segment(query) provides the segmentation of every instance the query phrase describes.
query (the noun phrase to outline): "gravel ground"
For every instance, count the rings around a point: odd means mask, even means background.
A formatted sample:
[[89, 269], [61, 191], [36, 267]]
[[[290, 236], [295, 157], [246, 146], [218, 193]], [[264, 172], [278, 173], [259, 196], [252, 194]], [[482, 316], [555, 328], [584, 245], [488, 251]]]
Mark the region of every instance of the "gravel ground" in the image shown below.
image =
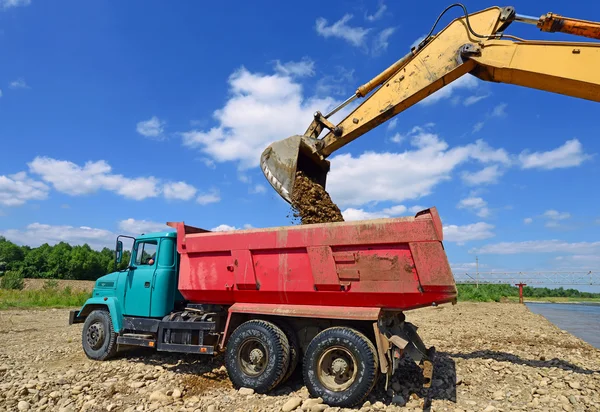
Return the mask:
[[[510, 304], [461, 303], [407, 312], [407, 319], [420, 327], [419, 332], [427, 345], [435, 345], [438, 351], [432, 388], [428, 392], [418, 387], [419, 369], [410, 362], [403, 363], [386, 392], [382, 379], [366, 404], [353, 409], [363, 411], [506, 411], [510, 410], [571, 411], [600, 411], [600, 351], [552, 325], [541, 316], [530, 313], [524, 305]], [[320, 404], [320, 399], [310, 399], [298, 376], [268, 395], [258, 395], [247, 389], [236, 390], [231, 387], [221, 357], [182, 356], [134, 350], [122, 353], [117, 359], [105, 362], [87, 360], [80, 346], [81, 325], [67, 326], [67, 310], [0, 311], [0, 410], [117, 411], [167, 410], [188, 411], [286, 411], [297, 410], [331, 412], [345, 410]]]

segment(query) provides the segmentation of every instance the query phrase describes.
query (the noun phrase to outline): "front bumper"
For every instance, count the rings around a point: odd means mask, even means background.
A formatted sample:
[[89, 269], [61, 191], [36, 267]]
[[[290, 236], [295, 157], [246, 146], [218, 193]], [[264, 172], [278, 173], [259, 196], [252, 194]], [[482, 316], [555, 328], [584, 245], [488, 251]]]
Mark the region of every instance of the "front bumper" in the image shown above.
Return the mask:
[[85, 318], [83, 317], [79, 317], [78, 315], [80, 312], [80, 310], [71, 310], [69, 313], [69, 325], [71, 325], [77, 323], [83, 323], [85, 322]]

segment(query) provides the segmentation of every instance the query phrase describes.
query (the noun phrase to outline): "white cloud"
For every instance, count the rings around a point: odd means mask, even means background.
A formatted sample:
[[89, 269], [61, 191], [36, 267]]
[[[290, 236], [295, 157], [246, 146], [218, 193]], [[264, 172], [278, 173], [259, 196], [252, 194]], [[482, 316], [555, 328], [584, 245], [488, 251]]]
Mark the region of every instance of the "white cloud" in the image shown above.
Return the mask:
[[473, 126], [473, 133], [476, 133], [480, 131], [483, 127], [485, 123], [482, 121], [478, 122]]
[[529, 153], [528, 151], [523, 151], [519, 156], [519, 160], [521, 164], [521, 168], [526, 169], [536, 168], [548, 170], [559, 168], [575, 167], [580, 165], [585, 161], [591, 159], [590, 155], [583, 153], [583, 149], [581, 144], [578, 139], [573, 139], [565, 142], [562, 146], [550, 151]]
[[234, 226], [231, 226], [226, 224], [222, 224], [214, 228], [210, 229], [210, 231], [217, 232], [230, 231], [239, 230], [239, 228]]
[[0, 9], [5, 10], [9, 9], [10, 8], [22, 6], [27, 6], [31, 4], [31, 0], [0, 0]]
[[474, 186], [484, 184], [497, 183], [498, 179], [503, 175], [503, 171], [499, 167], [498, 165], [492, 165], [484, 168], [476, 172], [463, 172], [461, 176], [464, 182], [469, 185]]
[[192, 130], [181, 134], [185, 145], [192, 148], [198, 148], [217, 162], [238, 161], [240, 170], [258, 166], [261, 152], [272, 142], [303, 132], [310, 123], [314, 112], [318, 110], [325, 112], [337, 103], [333, 98], [303, 98], [301, 85], [288, 76], [278, 74], [268, 75], [252, 73], [242, 67], [229, 77], [230, 92], [231, 96], [223, 108], [215, 111], [214, 116], [219, 124], [209, 130]]
[[108, 230], [93, 228], [84, 226], [78, 227], [63, 225], [56, 226], [38, 223], [32, 223], [22, 230], [16, 229], [11, 229], [0, 231], [0, 235], [18, 244], [36, 247], [46, 243], [53, 245], [62, 241], [67, 242], [72, 245], [81, 245], [86, 243], [94, 249], [100, 249], [114, 246], [116, 235]]
[[463, 102], [464, 106], [469, 106], [474, 104], [490, 96], [487, 94], [485, 95], [475, 95], [467, 97]]
[[130, 219], [123, 220], [118, 223], [118, 226], [121, 231], [125, 233], [130, 234], [137, 236], [143, 233], [145, 234], [154, 232], [158, 232], [173, 231], [174, 229], [168, 226], [164, 223], [157, 222], [153, 221], [141, 220], [137, 220], [133, 218], [128, 218]]
[[570, 213], [566, 212], [559, 212], [555, 210], [548, 210], [544, 212], [543, 216], [548, 219], [555, 220], [563, 220], [568, 219], [571, 217]]
[[136, 128], [137, 132], [143, 136], [155, 140], [164, 140], [164, 129], [166, 122], [160, 120], [156, 115], [147, 120], [138, 122]]
[[398, 121], [398, 117], [395, 117], [389, 122], [387, 126], [387, 130], [390, 131], [396, 128], [397, 126]]
[[201, 158], [200, 160], [204, 165], [210, 169], [215, 169], [216, 167], [215, 163], [212, 159], [206, 158]]
[[526, 218], [523, 220], [524, 224], [531, 224], [533, 221], [533, 219], [531, 218]]
[[163, 182], [159, 179], [152, 176], [146, 177], [129, 178], [119, 174], [114, 174], [110, 165], [104, 160], [86, 162], [83, 167], [71, 162], [45, 157], [37, 157], [28, 164], [31, 173], [39, 175], [46, 182], [50, 183], [57, 191], [74, 196], [85, 195], [104, 190], [113, 192], [130, 199], [141, 200], [148, 198], [157, 197], [162, 194], [165, 198], [170, 199], [190, 200], [196, 194], [196, 188], [184, 182]]
[[181, 181], [178, 182], [170, 182], [164, 184], [163, 188], [164, 198], [168, 199], [189, 200], [193, 198], [198, 190], [193, 186]]
[[0, 88], [0, 97], [2, 97], [3, 96], [2, 91]]
[[348, 208], [342, 211], [343, 216], [345, 221], [349, 221], [366, 220], [372, 219], [387, 218], [404, 214], [407, 210], [406, 206], [401, 205], [397, 205], [392, 207], [381, 210], [382, 211], [369, 212], [362, 209]]
[[261, 194], [266, 193], [267, 190], [265, 186], [261, 184], [255, 184], [254, 186], [249, 189], [250, 194]]
[[420, 205], [416, 205], [408, 208], [408, 212], [409, 211], [414, 214], [415, 214], [421, 211], [426, 209], [426, 207]]
[[200, 194], [196, 199], [196, 202], [201, 205], [205, 205], [213, 203], [217, 203], [220, 202], [221, 198], [219, 192], [216, 190], [212, 190], [211, 192], [205, 193]]
[[364, 46], [366, 36], [370, 30], [360, 27], [352, 27], [347, 24], [353, 17], [351, 14], [346, 14], [341, 19], [329, 26], [327, 26], [327, 21], [325, 18], [319, 17], [316, 21], [315, 27], [318, 34], [326, 38], [331, 37], [337, 37], [345, 40], [354, 46], [359, 47]]
[[401, 143], [405, 140], [405, 136], [404, 136], [399, 133], [395, 133], [390, 139], [392, 142], [400, 144]]
[[386, 50], [389, 44], [389, 39], [396, 29], [392, 27], [381, 30], [374, 40], [372, 50], [372, 54], [376, 55]]
[[9, 88], [14, 89], [28, 89], [29, 87], [26, 82], [23, 78], [17, 78], [19, 79], [10, 82], [9, 84]]
[[459, 78], [451, 83], [440, 89], [421, 101], [419, 104], [426, 105], [430, 105], [438, 102], [444, 99], [450, 98], [456, 90], [461, 89], [465, 89], [470, 90], [474, 89], [478, 86], [478, 82], [477, 78], [471, 75], [466, 75]]
[[158, 179], [151, 177], [127, 178], [119, 174], [111, 174], [112, 168], [106, 161], [102, 160], [94, 162], [89, 161], [82, 167], [72, 162], [58, 160], [46, 157], [36, 157], [29, 165], [30, 172], [41, 176], [44, 181], [51, 183], [56, 190], [71, 195], [83, 195], [93, 193], [101, 189], [115, 192], [127, 198], [141, 200], [159, 195]]
[[492, 117], [502, 117], [506, 116], [506, 110], [507, 104], [505, 103], [501, 103], [494, 107], [491, 114]]
[[487, 202], [480, 197], [471, 197], [460, 200], [456, 208], [470, 210], [476, 213], [477, 216], [484, 218], [489, 217], [490, 211], [487, 206]]
[[381, 3], [375, 13], [374, 13], [370, 15], [369, 14], [365, 15], [365, 19], [370, 22], [372, 22], [376, 21], [380, 19], [384, 16], [386, 9], [387, 11], [387, 7], [385, 4]]
[[327, 187], [333, 199], [341, 206], [358, 206], [374, 202], [386, 201], [401, 202], [410, 199], [417, 199], [430, 194], [436, 185], [451, 178], [452, 172], [460, 165], [470, 160], [475, 160], [485, 163], [505, 161], [509, 158], [503, 149], [493, 149], [482, 140], [463, 146], [449, 148], [448, 144], [426, 128], [416, 127], [409, 134], [413, 148], [400, 153], [382, 152], [366, 152], [357, 157], [350, 154], [338, 155], [330, 158], [332, 164]]
[[354, 70], [349, 70], [341, 66], [335, 66], [335, 73], [327, 75], [319, 79], [316, 85], [315, 90], [316, 95], [325, 97], [330, 96], [342, 96], [346, 97], [349, 93], [347, 89], [355, 83], [354, 74]]
[[572, 216], [567, 212], [559, 212], [555, 210], [548, 210], [541, 216], [547, 220], [544, 227], [551, 228], [557, 228], [561, 227], [560, 221], [568, 219]]
[[0, 205], [9, 206], [19, 206], [30, 200], [42, 200], [47, 198], [49, 189], [48, 186], [41, 182], [29, 178], [25, 172], [21, 172], [11, 175], [0, 175]]
[[600, 242], [577, 242], [571, 243], [558, 240], [533, 240], [535, 241], [511, 242], [502, 242], [494, 244], [489, 244], [477, 249], [474, 249], [469, 252], [483, 254], [511, 254], [534, 253], [561, 253], [585, 255], [592, 254], [600, 254]]
[[306, 57], [299, 61], [292, 61], [281, 64], [279, 60], [276, 60], [275, 65], [275, 71], [280, 74], [284, 76], [297, 77], [301, 77], [314, 76], [315, 72], [315, 62]]
[[456, 242], [459, 244], [463, 244], [468, 241], [481, 240], [487, 239], [496, 236], [493, 232], [494, 226], [484, 222], [479, 222], [472, 224], [459, 226], [457, 225], [451, 225], [443, 226], [444, 240], [451, 242]]

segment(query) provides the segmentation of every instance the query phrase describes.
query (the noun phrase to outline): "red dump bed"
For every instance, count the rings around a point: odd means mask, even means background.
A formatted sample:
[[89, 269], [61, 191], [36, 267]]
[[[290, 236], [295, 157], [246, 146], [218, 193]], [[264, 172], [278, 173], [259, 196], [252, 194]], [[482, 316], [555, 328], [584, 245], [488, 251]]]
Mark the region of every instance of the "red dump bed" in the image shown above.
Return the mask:
[[371, 307], [406, 310], [455, 300], [457, 295], [454, 279], [442, 243], [442, 225], [436, 209], [432, 208], [418, 213], [415, 217], [244, 230], [227, 232], [210, 232], [177, 223], [172, 225], [177, 228], [178, 250], [181, 256], [179, 280], [179, 290], [186, 299], [192, 302], [222, 304], [247, 303]]

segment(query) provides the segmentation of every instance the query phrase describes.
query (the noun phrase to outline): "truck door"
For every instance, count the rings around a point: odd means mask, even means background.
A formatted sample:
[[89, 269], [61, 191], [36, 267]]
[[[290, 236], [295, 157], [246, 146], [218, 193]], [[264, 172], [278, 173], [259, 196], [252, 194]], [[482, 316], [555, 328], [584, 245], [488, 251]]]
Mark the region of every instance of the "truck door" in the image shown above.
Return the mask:
[[127, 277], [125, 296], [125, 315], [149, 317], [151, 309], [151, 296], [153, 279], [157, 264], [158, 239], [145, 239], [137, 241], [134, 250], [134, 256], [132, 256], [132, 262]]

